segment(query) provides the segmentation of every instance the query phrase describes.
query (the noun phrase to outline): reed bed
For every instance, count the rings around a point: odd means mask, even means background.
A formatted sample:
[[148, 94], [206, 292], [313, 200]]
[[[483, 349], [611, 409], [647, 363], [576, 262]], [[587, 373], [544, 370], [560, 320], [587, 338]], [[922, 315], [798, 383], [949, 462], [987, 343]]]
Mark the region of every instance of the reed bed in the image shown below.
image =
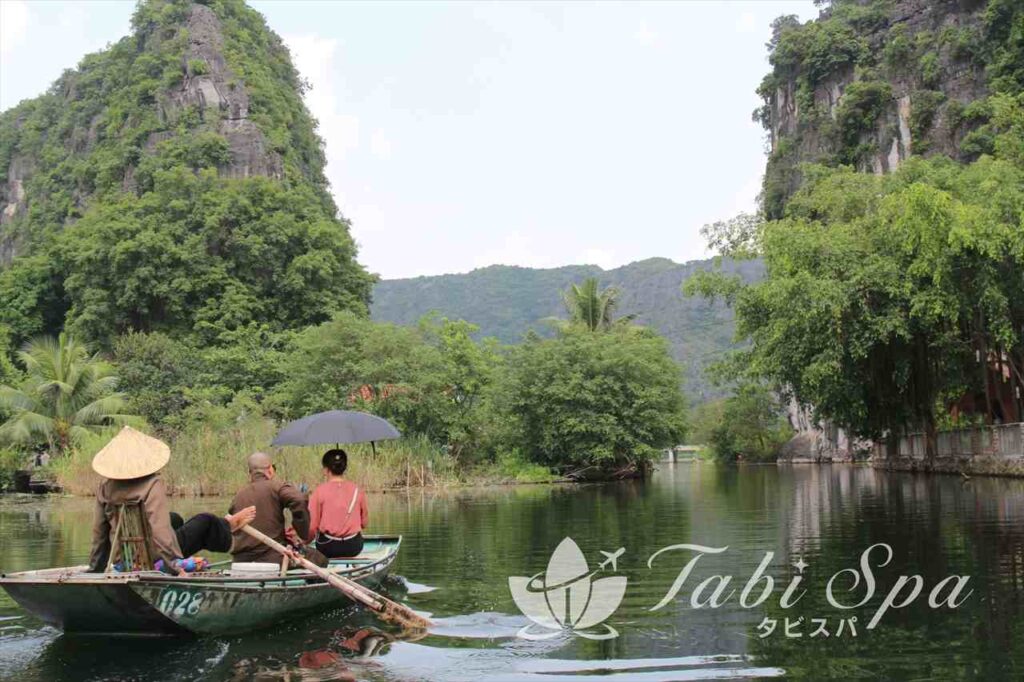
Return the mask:
[[[161, 435], [171, 448], [171, 460], [162, 473], [170, 493], [179, 496], [213, 496], [232, 495], [247, 482], [246, 458], [253, 452], [264, 451], [273, 455], [279, 475], [296, 484], [305, 484], [310, 490], [322, 480], [321, 455], [330, 446], [270, 448], [270, 443], [279, 426], [272, 420], [261, 417], [251, 417], [229, 425], [199, 424], [173, 436]], [[499, 471], [478, 468], [471, 471], [463, 468], [440, 448], [423, 438], [415, 437], [377, 443], [375, 455], [368, 444], [343, 446], [350, 456], [348, 476], [368, 490], [462, 485], [468, 483], [504, 482]], [[100, 480], [90, 467], [92, 457], [115, 433], [109, 432], [90, 437], [68, 456], [54, 461], [51, 466], [58, 482], [66, 492], [77, 495], [92, 495]]]

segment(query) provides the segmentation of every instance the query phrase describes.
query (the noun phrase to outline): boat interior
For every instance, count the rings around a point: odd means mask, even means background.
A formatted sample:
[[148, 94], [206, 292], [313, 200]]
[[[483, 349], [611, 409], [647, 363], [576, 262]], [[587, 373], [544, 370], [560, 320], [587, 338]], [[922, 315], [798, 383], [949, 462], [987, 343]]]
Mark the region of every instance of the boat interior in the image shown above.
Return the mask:
[[[0, 582], [89, 583], [108, 583], [144, 581], [175, 582], [181, 581], [229, 583], [237, 586], [277, 584], [287, 586], [307, 584], [309, 579], [318, 579], [309, 571], [302, 568], [292, 568], [283, 572], [280, 564], [249, 563], [237, 564], [227, 559], [212, 563], [204, 570], [190, 574], [186, 577], [173, 576], [156, 570], [144, 571], [99, 573], [89, 572], [87, 565], [64, 567], [0, 574]], [[355, 579], [378, 572], [388, 567], [395, 560], [401, 541], [401, 536], [367, 536], [362, 552], [356, 557], [330, 560], [327, 570]]]

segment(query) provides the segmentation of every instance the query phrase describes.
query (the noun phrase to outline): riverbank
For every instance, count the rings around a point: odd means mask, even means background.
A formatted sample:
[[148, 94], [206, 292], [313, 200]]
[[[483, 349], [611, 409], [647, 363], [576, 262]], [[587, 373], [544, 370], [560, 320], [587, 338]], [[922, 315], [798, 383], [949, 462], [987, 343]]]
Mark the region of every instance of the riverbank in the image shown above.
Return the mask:
[[[279, 474], [288, 481], [313, 487], [323, 479], [320, 460], [324, 447], [268, 448], [279, 426], [270, 419], [252, 417], [228, 426], [201, 426], [166, 438], [173, 454], [162, 473], [171, 495], [179, 497], [198, 497], [231, 495], [247, 482], [246, 458], [255, 451], [272, 451]], [[510, 459], [466, 465], [423, 438], [406, 438], [400, 440], [377, 443], [375, 453], [369, 444], [348, 445], [344, 447], [350, 455], [349, 476], [369, 491], [411, 488], [431, 488], [518, 483], [554, 482], [558, 477], [545, 468]], [[93, 495], [100, 479], [91, 469], [91, 457], [109, 440], [110, 434], [102, 434], [88, 439], [69, 455], [51, 462], [46, 470], [64, 492], [73, 495]]]
[[919, 458], [903, 457], [886, 460], [871, 460], [872, 467], [883, 470], [979, 476], [995, 476], [1024, 478], [1024, 457], [1010, 458], [991, 456], [976, 456], [974, 457], [941, 457], [931, 462]]
[[871, 461], [876, 468], [900, 471], [916, 471], [953, 474], [1024, 477], [1024, 422], [952, 430], [940, 432], [937, 436], [935, 446], [938, 455], [930, 461], [925, 455], [927, 449], [924, 433], [913, 433], [900, 437], [893, 452], [889, 452], [885, 443], [876, 443]]

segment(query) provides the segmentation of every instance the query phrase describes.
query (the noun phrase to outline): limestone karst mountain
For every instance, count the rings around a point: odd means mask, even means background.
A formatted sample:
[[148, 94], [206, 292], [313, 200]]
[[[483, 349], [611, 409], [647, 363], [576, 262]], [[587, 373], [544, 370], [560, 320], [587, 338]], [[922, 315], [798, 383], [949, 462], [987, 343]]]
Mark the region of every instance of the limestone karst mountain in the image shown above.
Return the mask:
[[65, 72], [44, 94], [0, 114], [0, 300], [0, 324], [7, 327], [14, 341], [66, 327], [103, 346], [125, 329], [157, 330], [206, 342], [250, 328], [282, 330], [322, 321], [338, 310], [366, 310], [373, 279], [356, 260], [356, 247], [328, 192], [321, 141], [302, 99], [304, 85], [281, 41], [242, 0], [145, 0], [134, 13], [131, 34]]

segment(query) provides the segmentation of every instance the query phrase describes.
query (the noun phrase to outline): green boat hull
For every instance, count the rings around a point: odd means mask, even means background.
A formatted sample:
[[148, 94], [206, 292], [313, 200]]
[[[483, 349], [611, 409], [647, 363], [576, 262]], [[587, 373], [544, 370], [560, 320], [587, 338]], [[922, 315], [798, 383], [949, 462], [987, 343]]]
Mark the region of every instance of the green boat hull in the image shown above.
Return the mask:
[[[69, 633], [152, 636], [229, 634], [265, 628], [302, 614], [327, 610], [351, 603], [345, 595], [306, 571], [291, 571], [285, 576], [250, 577], [242, 578], [210, 573], [184, 578], [173, 577], [151, 572], [131, 574], [92, 574], [84, 572], [85, 566], [1, 575], [0, 584], [18, 604], [44, 621]], [[331, 571], [373, 588], [386, 576], [397, 555], [401, 540], [400, 536], [368, 536], [361, 558], [332, 565]]]

